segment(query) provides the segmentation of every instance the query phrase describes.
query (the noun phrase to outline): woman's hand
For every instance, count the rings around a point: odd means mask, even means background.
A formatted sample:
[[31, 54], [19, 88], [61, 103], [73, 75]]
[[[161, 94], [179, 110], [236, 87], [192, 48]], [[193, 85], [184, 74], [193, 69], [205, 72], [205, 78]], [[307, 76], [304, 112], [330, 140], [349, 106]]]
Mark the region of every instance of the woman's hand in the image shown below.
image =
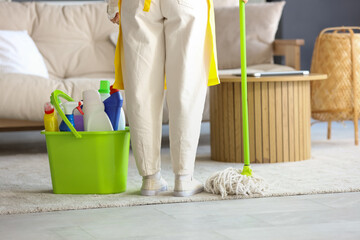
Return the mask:
[[245, 3], [247, 3], [249, 1], [247, 0], [241, 0]]
[[119, 16], [119, 14], [118, 11], [113, 19], [111, 19], [111, 23], [112, 22], [115, 24], [119, 24], [119, 19], [120, 21]]

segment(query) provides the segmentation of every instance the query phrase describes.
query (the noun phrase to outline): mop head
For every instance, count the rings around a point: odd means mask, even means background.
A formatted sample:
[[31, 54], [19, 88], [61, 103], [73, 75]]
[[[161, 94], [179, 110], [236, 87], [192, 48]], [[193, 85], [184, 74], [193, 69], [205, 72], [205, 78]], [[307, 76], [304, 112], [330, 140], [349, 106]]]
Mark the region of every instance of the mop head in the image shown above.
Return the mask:
[[205, 191], [215, 194], [220, 194], [223, 198], [229, 195], [249, 195], [258, 194], [263, 195], [264, 191], [269, 187], [261, 177], [242, 175], [241, 170], [233, 168], [228, 168], [223, 171], [217, 172], [207, 179], [205, 186]]

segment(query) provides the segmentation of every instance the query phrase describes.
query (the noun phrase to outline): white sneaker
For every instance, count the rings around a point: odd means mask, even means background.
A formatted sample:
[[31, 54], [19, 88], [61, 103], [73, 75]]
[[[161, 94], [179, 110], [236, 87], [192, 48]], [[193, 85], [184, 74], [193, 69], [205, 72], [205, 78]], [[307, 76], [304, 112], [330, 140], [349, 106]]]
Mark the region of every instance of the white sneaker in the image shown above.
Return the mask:
[[175, 186], [173, 195], [177, 197], [185, 197], [193, 195], [202, 192], [204, 189], [203, 184], [199, 181], [195, 179], [190, 175], [177, 175], [175, 179]]
[[153, 175], [145, 176], [144, 175], [141, 190], [141, 195], [146, 196], [152, 196], [156, 195], [160, 192], [165, 191], [167, 190], [168, 186], [167, 182], [162, 178], [160, 172], [157, 173]]

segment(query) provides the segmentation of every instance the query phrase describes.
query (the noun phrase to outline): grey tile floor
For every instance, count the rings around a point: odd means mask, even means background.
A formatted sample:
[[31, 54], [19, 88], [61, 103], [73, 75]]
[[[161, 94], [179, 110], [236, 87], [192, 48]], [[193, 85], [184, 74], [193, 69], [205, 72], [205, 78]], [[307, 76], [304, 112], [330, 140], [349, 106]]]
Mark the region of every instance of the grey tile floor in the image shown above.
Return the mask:
[[65, 211], [35, 214], [0, 216], [0, 239], [254, 239], [302, 239], [360, 239], [360, 193], [295, 196], [276, 198], [265, 198], [192, 203], [154, 205], [134, 207]]
[[[276, 240], [333, 239], [360, 239], [360, 192], [352, 193], [327, 194], [265, 198], [174, 204], [153, 205], [133, 207], [64, 211], [44, 213], [0, 216], [0, 239], [143, 239], [272, 239]], [[38, 133], [25, 132], [21, 133], [0, 133], [0, 154], [9, 154], [13, 151], [22, 152], [42, 152], [46, 151], [42, 137]], [[353, 138], [353, 128], [351, 123], [347, 122], [345, 127], [340, 124], [334, 124], [333, 138]], [[312, 141], [326, 139], [326, 124], [319, 124], [312, 127]], [[200, 141], [200, 146], [208, 145], [208, 124], [204, 124]], [[14, 147], [20, 142], [24, 145], [19, 149]], [[165, 137], [168, 131], [166, 125], [163, 130]], [[166, 137], [163, 143], [165, 147], [168, 143]]]

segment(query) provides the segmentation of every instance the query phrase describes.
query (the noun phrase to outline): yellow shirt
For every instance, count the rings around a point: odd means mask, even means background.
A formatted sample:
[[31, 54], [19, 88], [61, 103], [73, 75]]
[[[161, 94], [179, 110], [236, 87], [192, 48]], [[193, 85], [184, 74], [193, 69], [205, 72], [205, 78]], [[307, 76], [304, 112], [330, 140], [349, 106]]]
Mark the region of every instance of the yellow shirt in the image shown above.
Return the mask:
[[[215, 24], [214, 13], [213, 0], [208, 0], [208, 18], [206, 36], [206, 43], [209, 58], [210, 61], [208, 82], [208, 86], [216, 85], [220, 83], [219, 76], [218, 78], [217, 61], [216, 43], [215, 32]], [[122, 36], [121, 23], [119, 23], [120, 28], [118, 40], [115, 55], [115, 59], [114, 63], [115, 65], [115, 82], [113, 86], [116, 89], [124, 89], [122, 69], [122, 65], [121, 62], [124, 61], [123, 51]], [[145, 0], [144, 11], [149, 11], [150, 7], [151, 0]], [[121, 0], [119, 0], [118, 4], [119, 8], [119, 15], [121, 12]], [[120, 14], [120, 19], [122, 18]]]

